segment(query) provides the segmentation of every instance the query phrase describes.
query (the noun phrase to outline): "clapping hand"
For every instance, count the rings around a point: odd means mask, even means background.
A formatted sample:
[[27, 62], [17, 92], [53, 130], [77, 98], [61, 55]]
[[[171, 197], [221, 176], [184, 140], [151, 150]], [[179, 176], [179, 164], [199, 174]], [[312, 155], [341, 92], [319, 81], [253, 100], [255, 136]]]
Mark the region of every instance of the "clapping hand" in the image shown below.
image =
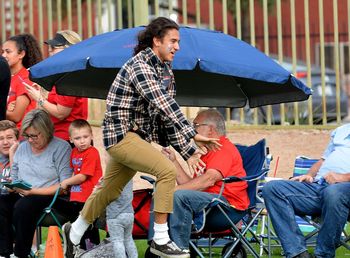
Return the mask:
[[207, 152], [207, 150], [203, 147], [201, 148], [196, 150], [192, 155], [187, 161], [188, 166], [191, 172], [194, 173], [198, 174], [204, 171], [206, 165], [200, 158], [201, 156], [206, 154]]

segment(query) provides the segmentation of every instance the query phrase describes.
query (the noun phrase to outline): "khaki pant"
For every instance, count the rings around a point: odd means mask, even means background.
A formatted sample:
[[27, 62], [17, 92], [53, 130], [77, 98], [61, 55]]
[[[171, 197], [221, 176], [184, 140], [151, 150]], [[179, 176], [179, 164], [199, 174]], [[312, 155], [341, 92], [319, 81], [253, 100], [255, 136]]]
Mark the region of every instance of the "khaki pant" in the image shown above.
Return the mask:
[[156, 189], [154, 195], [154, 211], [161, 213], [171, 213], [173, 209], [173, 198], [176, 176], [176, 169], [171, 161], [149, 143], [145, 141], [136, 134], [128, 132], [122, 141], [107, 150], [110, 156], [104, 177], [103, 186], [93, 193], [87, 200], [81, 213], [82, 217], [90, 224], [103, 212], [107, 205], [118, 197], [126, 184], [131, 180], [137, 171], [143, 172], [153, 175], [157, 178], [156, 183]]

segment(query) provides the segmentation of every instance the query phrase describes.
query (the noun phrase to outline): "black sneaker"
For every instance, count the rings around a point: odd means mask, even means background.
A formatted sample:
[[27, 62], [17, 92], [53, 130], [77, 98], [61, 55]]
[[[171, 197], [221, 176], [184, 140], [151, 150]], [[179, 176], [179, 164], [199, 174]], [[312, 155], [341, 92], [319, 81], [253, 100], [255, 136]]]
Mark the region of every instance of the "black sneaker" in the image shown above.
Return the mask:
[[179, 248], [174, 242], [170, 240], [167, 244], [161, 245], [156, 244], [152, 239], [152, 241], [150, 245], [150, 252], [154, 254], [162, 257], [163, 258], [189, 258], [190, 256], [190, 254], [188, 250], [184, 250]]
[[77, 247], [71, 242], [69, 234], [70, 234], [71, 227], [71, 223], [69, 221], [62, 226], [63, 235], [62, 233], [64, 244], [63, 248], [64, 250], [64, 254], [65, 258], [74, 258], [75, 254], [75, 251]]

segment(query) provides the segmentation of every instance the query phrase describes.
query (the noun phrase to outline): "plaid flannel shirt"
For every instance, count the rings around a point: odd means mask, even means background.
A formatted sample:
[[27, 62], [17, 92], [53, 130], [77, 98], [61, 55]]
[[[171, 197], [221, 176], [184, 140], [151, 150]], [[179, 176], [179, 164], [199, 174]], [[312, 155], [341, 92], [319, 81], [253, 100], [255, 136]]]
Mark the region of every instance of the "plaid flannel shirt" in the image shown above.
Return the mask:
[[191, 141], [196, 132], [186, 119], [182, 113], [179, 106], [174, 99], [175, 93], [175, 82], [173, 74], [168, 63], [162, 63], [159, 58], [155, 55], [151, 48], [147, 48], [146, 50], [142, 51], [129, 60], [120, 70], [110, 88], [106, 102], [107, 108], [102, 127], [104, 140], [104, 144], [107, 149], [121, 141], [124, 137], [131, 127], [131, 121], [135, 121], [141, 130], [146, 136], [147, 141], [153, 141], [159, 143], [159, 130], [158, 126], [155, 122], [155, 117], [159, 115], [164, 126], [166, 137], [171, 145], [180, 153], [183, 158], [187, 160], [196, 150]]

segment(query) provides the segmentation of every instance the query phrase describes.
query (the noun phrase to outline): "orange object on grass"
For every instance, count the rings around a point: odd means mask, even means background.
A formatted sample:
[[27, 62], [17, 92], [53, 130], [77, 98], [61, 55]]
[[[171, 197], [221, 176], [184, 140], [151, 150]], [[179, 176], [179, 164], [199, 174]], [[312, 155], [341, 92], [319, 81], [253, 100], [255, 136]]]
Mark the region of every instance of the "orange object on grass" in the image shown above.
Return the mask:
[[61, 240], [57, 226], [50, 226], [49, 229], [48, 234], [45, 251], [45, 255], [44, 258], [64, 258], [62, 245]]

